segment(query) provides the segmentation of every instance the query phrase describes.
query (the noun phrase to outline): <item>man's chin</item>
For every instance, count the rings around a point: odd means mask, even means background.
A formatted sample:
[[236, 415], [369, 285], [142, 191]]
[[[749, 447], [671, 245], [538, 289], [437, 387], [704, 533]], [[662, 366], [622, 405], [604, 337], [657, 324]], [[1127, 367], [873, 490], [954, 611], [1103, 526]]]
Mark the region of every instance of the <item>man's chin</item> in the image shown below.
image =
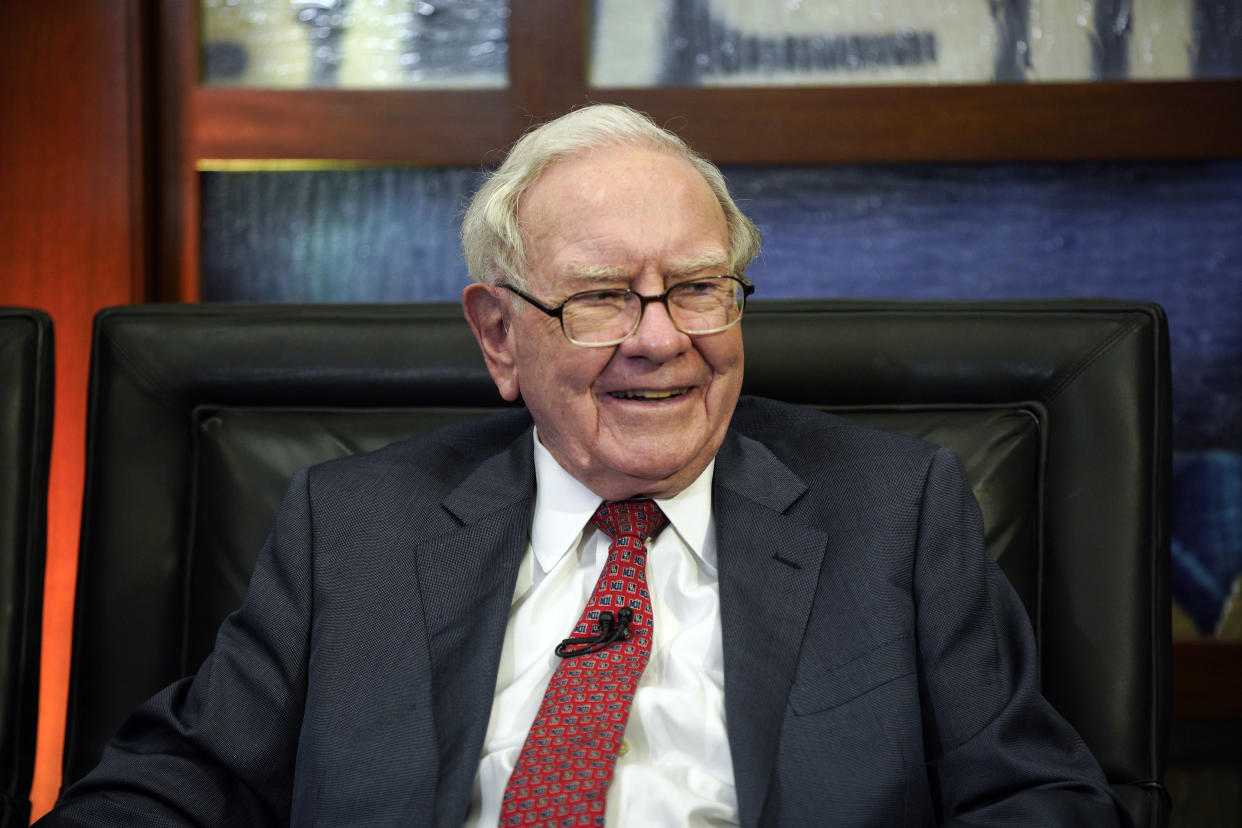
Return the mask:
[[591, 487], [597, 493], [609, 500], [621, 500], [639, 497], [664, 498], [672, 497], [694, 482], [710, 460], [711, 454], [704, 459], [697, 455], [692, 455], [683, 461], [673, 462], [668, 461], [641, 463], [630, 462], [617, 464], [605, 474], [601, 474]]

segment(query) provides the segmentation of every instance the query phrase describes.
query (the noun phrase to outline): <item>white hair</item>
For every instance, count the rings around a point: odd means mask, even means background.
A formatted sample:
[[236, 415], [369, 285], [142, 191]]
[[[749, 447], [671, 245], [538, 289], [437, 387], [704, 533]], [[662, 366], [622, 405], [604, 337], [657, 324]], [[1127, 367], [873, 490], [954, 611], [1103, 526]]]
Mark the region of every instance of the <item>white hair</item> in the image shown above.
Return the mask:
[[615, 146], [637, 146], [666, 151], [685, 159], [701, 174], [723, 209], [730, 245], [730, 269], [740, 275], [758, 253], [760, 239], [758, 230], [733, 202], [721, 171], [710, 161], [692, 150], [679, 136], [655, 124], [648, 115], [620, 105], [595, 104], [571, 112], [531, 130], [514, 144], [503, 163], [476, 192], [462, 220], [461, 239], [468, 270], [476, 281], [488, 284], [511, 284], [523, 290], [528, 286], [524, 274], [527, 262], [517, 214], [522, 196], [532, 187], [546, 168], [559, 161], [596, 149]]

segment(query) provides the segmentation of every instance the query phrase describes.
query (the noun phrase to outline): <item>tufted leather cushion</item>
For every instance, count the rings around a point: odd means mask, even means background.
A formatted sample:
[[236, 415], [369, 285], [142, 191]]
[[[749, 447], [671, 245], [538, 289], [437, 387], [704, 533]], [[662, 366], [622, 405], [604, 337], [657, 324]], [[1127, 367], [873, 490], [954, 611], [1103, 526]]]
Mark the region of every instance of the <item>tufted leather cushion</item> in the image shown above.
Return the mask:
[[[1017, 588], [1037, 629], [1044, 692], [1083, 735], [1141, 825], [1164, 824], [1165, 802], [1145, 782], [1162, 778], [1168, 713], [1167, 489], [1169, 474], [1169, 388], [1166, 322], [1157, 305], [1099, 300], [1020, 302], [821, 301], [752, 303], [743, 324], [747, 358], [744, 392], [794, 401], [945, 444], [961, 456], [984, 512], [988, 547]], [[217, 624], [239, 599], [290, 472], [312, 462], [374, 447], [459, 418], [486, 414], [502, 406], [457, 306], [198, 306], [112, 308], [97, 318], [92, 374], [88, 466], [65, 770], [66, 784], [88, 771], [125, 713], [157, 688], [196, 668], [210, 647]]]
[[52, 424], [53, 378], [52, 322], [46, 314], [34, 310], [0, 308], [0, 787], [0, 828], [28, 825], [35, 749], [40, 656], [40, 642], [46, 531], [46, 504]]

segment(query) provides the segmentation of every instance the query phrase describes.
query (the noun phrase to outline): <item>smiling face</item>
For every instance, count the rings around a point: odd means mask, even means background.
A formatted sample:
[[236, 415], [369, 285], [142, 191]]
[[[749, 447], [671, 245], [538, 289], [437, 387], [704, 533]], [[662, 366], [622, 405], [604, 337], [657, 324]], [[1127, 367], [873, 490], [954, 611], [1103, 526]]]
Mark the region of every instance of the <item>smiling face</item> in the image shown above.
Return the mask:
[[[637, 496], [672, 496], [693, 481], [713, 457], [723, 439], [742, 385], [743, 353], [740, 325], [716, 334], [691, 337], [675, 329], [663, 305], [649, 303], [636, 334], [619, 345], [591, 349], [569, 343], [558, 322], [494, 286], [472, 285], [462, 294], [467, 316], [480, 342], [492, 376], [505, 399], [523, 398], [536, 423], [541, 441], [561, 466], [603, 498], [617, 500]], [[553, 307], [575, 292], [598, 288], [627, 287], [646, 296], [658, 295], [679, 281], [728, 272], [729, 242], [723, 210], [703, 179], [688, 162], [669, 153], [633, 147], [611, 147], [592, 151], [551, 165], [525, 195], [518, 210], [527, 252], [529, 293]]]

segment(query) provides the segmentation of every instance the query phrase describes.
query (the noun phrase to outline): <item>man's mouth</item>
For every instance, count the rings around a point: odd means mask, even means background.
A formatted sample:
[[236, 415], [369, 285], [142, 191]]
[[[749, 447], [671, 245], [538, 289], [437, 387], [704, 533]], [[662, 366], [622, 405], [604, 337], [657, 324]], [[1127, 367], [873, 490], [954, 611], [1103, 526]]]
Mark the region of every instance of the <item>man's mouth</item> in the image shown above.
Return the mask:
[[655, 401], [673, 398], [687, 393], [688, 388], [673, 388], [675, 389], [657, 390], [625, 390], [608, 392], [610, 396], [617, 399], [632, 400], [646, 400]]

